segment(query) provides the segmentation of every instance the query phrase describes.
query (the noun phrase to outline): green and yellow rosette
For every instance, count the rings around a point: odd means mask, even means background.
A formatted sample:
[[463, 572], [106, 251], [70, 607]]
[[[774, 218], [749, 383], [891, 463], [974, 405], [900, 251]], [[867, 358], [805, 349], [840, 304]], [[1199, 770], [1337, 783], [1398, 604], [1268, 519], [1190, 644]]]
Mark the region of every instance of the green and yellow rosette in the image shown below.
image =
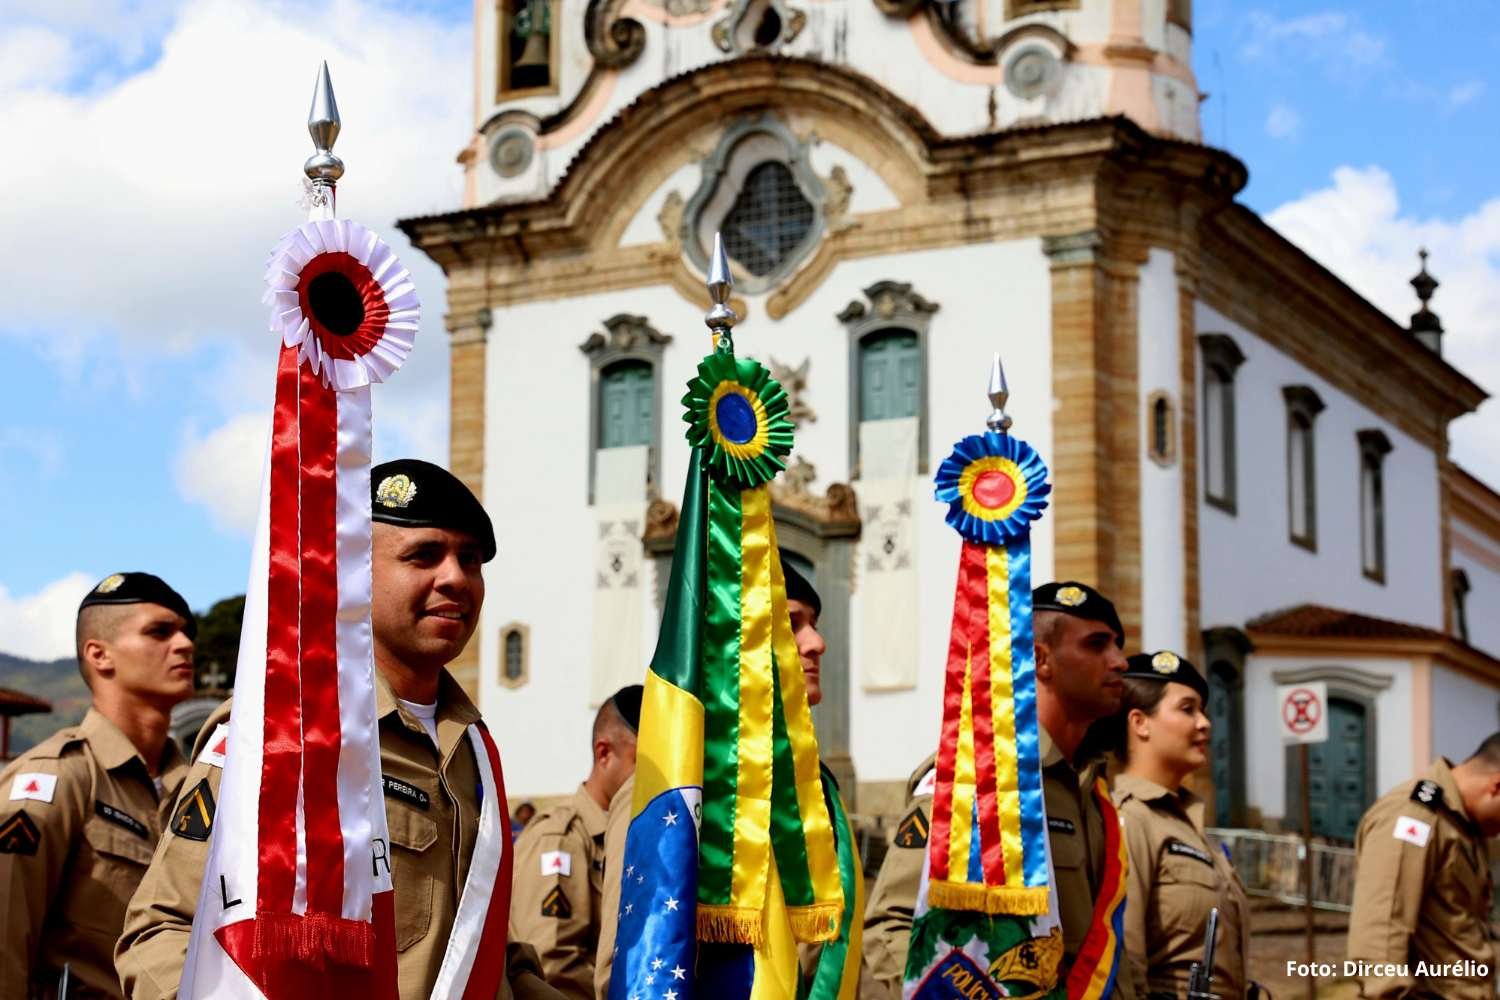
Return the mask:
[[765, 367], [751, 359], [736, 359], [732, 354], [720, 352], [709, 355], [699, 365], [697, 376], [689, 382], [688, 393], [683, 399], [689, 444], [701, 450], [708, 470], [718, 484], [746, 491], [766, 484], [785, 467], [784, 457], [792, 451], [793, 431], [786, 392]]

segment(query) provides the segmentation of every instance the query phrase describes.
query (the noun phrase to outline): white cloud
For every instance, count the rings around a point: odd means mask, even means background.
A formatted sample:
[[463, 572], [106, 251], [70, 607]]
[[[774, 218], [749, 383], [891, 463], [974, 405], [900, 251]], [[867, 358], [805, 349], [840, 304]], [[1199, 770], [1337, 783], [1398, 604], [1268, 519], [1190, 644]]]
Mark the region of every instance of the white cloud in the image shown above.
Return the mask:
[[35, 26], [22, 26], [9, 29], [4, 35], [0, 35], [0, 92], [25, 90], [58, 86], [67, 79], [70, 67], [71, 48], [66, 37], [47, 28]]
[[1486, 88], [1485, 82], [1481, 80], [1471, 80], [1455, 86], [1449, 90], [1446, 100], [1449, 110], [1456, 110], [1479, 99], [1483, 94]]
[[1286, 104], [1278, 102], [1270, 109], [1265, 126], [1268, 135], [1276, 139], [1294, 139], [1299, 135], [1302, 123], [1301, 115], [1296, 109]]
[[74, 648], [74, 630], [78, 606], [83, 597], [97, 581], [97, 577], [83, 572], [73, 572], [47, 585], [34, 594], [13, 596], [0, 584], [0, 636], [4, 636], [5, 651], [14, 655], [37, 660], [52, 660], [72, 655]]
[[[1446, 329], [1443, 345], [1445, 358], [1486, 389], [1500, 394], [1500, 197], [1493, 198], [1461, 218], [1418, 218], [1402, 210], [1394, 181], [1381, 167], [1341, 167], [1333, 173], [1332, 184], [1279, 207], [1266, 216], [1268, 222], [1404, 326], [1419, 304], [1409, 282], [1419, 266], [1415, 251], [1422, 246], [1430, 251], [1429, 271], [1442, 283], [1431, 304]], [[1452, 425], [1450, 438], [1455, 459], [1492, 485], [1500, 489], [1500, 405], [1492, 401]]]
[[1362, 29], [1357, 19], [1338, 11], [1318, 12], [1291, 18], [1278, 18], [1263, 11], [1251, 11], [1246, 17], [1241, 55], [1245, 60], [1275, 62], [1291, 58], [1323, 63], [1328, 76], [1338, 78], [1383, 64], [1388, 46], [1383, 38]]
[[261, 482], [270, 427], [270, 412], [240, 414], [217, 428], [201, 436], [190, 426], [174, 470], [178, 492], [187, 502], [204, 506], [221, 530], [249, 536], [253, 534], [261, 493]]

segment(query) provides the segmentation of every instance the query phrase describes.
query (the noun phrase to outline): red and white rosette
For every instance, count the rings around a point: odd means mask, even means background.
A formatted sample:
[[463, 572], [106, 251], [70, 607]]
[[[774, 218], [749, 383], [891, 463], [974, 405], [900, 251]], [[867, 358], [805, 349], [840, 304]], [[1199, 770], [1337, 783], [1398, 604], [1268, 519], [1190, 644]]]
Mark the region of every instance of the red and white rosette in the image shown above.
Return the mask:
[[342, 391], [384, 381], [401, 366], [411, 349], [419, 325], [420, 305], [408, 271], [385, 242], [361, 225], [346, 219], [311, 220], [284, 236], [274, 251], [265, 277], [268, 288], [265, 299], [272, 307], [271, 327], [329, 385]]

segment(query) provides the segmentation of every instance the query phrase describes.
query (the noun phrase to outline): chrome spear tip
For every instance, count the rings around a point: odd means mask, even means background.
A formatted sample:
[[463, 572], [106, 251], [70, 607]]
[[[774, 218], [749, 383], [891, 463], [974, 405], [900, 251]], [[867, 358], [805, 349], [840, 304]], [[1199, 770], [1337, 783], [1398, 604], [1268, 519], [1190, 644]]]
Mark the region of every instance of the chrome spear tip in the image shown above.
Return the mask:
[[728, 304], [733, 285], [721, 232], [716, 232], [706, 285], [712, 305], [705, 317], [705, 322], [714, 332], [722, 337], [727, 336], [738, 318]]
[[992, 411], [986, 422], [990, 430], [1000, 433], [1007, 432], [1012, 425], [1012, 419], [1004, 412], [1009, 396], [1008, 387], [999, 353], [993, 354], [993, 360], [986, 392]]
[[304, 171], [313, 184], [331, 186], [341, 178], [344, 172], [344, 163], [331, 152], [340, 132], [341, 124], [327, 63], [323, 61], [320, 67], [307, 123], [308, 130], [317, 152], [305, 162]]

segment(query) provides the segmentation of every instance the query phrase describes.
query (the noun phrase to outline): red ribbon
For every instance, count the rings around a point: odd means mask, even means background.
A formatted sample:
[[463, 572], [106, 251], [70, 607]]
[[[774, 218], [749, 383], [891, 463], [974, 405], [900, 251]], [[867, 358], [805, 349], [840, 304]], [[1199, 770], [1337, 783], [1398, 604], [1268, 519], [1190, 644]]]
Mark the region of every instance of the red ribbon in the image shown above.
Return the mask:
[[[310, 324], [312, 336], [316, 337], [327, 355], [334, 358], [349, 360], [369, 353], [382, 336], [389, 318], [389, 309], [383, 290], [368, 269], [350, 254], [342, 252], [324, 252], [311, 259], [300, 272], [297, 290], [301, 312]], [[354, 331], [345, 335], [336, 333], [325, 326], [315, 314], [309, 299], [310, 286], [315, 279], [327, 273], [338, 273], [350, 282], [358, 294], [363, 308], [363, 320]]]

